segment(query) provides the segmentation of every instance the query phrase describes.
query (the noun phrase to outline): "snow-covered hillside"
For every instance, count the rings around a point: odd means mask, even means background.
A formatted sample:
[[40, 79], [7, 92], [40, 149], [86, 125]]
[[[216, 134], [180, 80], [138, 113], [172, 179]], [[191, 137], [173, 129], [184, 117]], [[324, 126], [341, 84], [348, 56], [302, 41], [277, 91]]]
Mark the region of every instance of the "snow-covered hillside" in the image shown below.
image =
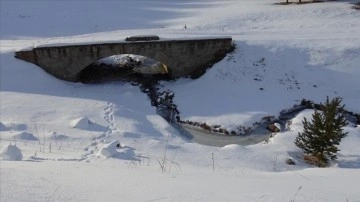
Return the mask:
[[[360, 125], [350, 124], [344, 129], [349, 133], [340, 144], [339, 158], [328, 168], [314, 168], [301, 161], [302, 151], [294, 145], [294, 139], [301, 130], [303, 117], [311, 117], [312, 110], [305, 110], [291, 120], [292, 124], [267, 142], [244, 146], [234, 144], [218, 147], [202, 145], [185, 138], [158, 114], [146, 95], [136, 86], [121, 81], [102, 84], [86, 84], [65, 82], [52, 77], [37, 66], [14, 58], [14, 51], [24, 48], [63, 43], [87, 43], [122, 40], [131, 35], [155, 34], [163, 38], [179, 38], [213, 36], [231, 36], [237, 48], [196, 80], [184, 78], [169, 82], [162, 82], [162, 90], [172, 90], [175, 94], [174, 100], [183, 119], [220, 125], [226, 128], [234, 128], [239, 125], [248, 126], [266, 116], [277, 116], [281, 110], [289, 108], [304, 98], [322, 103], [326, 97], [342, 96], [346, 109], [360, 114], [360, 11], [351, 8], [354, 1], [335, 1], [312, 4], [294, 5], [273, 5], [278, 1], [260, 0], [222, 0], [104, 1], [6, 1], [0, 1], [0, 144], [2, 150], [0, 165], [0, 201], [360, 201], [358, 182], [360, 176]], [[285, 164], [286, 159], [292, 159], [297, 165]]]

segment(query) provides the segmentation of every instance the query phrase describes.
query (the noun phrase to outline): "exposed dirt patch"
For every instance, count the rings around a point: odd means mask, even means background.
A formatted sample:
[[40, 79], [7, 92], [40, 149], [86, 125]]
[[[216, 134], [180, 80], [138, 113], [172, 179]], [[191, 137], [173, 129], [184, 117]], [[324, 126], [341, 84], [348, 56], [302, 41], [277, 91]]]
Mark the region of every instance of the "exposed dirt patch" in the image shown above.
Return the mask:
[[324, 159], [311, 155], [305, 155], [303, 158], [305, 162], [311, 165], [319, 167], [327, 167], [327, 163]]

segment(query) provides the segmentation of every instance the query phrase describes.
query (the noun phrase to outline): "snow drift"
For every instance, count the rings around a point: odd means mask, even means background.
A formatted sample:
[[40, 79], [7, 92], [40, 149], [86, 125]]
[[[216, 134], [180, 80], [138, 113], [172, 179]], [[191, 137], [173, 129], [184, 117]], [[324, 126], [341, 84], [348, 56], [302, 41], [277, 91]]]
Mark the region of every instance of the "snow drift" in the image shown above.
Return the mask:
[[122, 147], [119, 141], [117, 140], [115, 140], [111, 142], [103, 145], [97, 154], [98, 157], [109, 158], [118, 158], [128, 160], [134, 160], [135, 158], [135, 156], [134, 149], [127, 147]]
[[13, 136], [14, 139], [29, 141], [36, 141], [39, 139], [32, 134], [28, 132], [21, 132], [19, 133], [18, 133], [14, 135]]
[[75, 119], [70, 122], [70, 126], [74, 128], [84, 129], [88, 129], [90, 125], [92, 122], [86, 117], [82, 117]]
[[20, 149], [15, 145], [8, 145], [4, 147], [0, 154], [0, 156], [1, 160], [14, 161], [21, 161], [23, 159], [23, 155]]

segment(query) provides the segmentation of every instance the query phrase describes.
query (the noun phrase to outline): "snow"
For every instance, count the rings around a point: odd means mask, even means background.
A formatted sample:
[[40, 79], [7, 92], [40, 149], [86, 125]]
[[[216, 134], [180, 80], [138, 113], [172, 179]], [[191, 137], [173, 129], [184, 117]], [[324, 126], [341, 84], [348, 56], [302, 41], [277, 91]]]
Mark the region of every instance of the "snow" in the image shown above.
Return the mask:
[[21, 161], [23, 157], [23, 155], [21, 151], [16, 145], [10, 145], [12, 144], [5, 146], [2, 150], [0, 154], [1, 160], [10, 161]]
[[278, 123], [274, 123], [274, 126], [281, 131], [281, 125]]
[[9, 130], [1, 121], [0, 124], [0, 131], [5, 131]]
[[86, 129], [90, 126], [91, 122], [87, 117], [82, 117], [75, 119], [70, 122], [70, 126], [74, 128], [85, 129]]
[[27, 132], [21, 132], [19, 133], [18, 133], [14, 135], [13, 136], [14, 139], [25, 140], [32, 141], [36, 141], [39, 139], [32, 134]]
[[[305, 110], [288, 122], [285, 129], [266, 141], [251, 145], [228, 144], [222, 147], [198, 144], [195, 139], [187, 139], [158, 115], [145, 94], [136, 86], [122, 82], [86, 85], [58, 80], [35, 65], [14, 58], [14, 51], [29, 47], [41, 47], [56, 44], [79, 44], [121, 41], [132, 35], [157, 35], [163, 40], [226, 36], [231, 36], [237, 48], [196, 80], [185, 78], [169, 82], [162, 82], [161, 90], [172, 90], [182, 118], [235, 129], [239, 125], [250, 126], [265, 116], [277, 116], [281, 110], [290, 108], [305, 98], [317, 102], [324, 102], [326, 97], [341, 96], [347, 110], [359, 113], [360, 89], [360, 25], [359, 20], [360, 12], [351, 8], [354, 1], [335, 1], [321, 3], [283, 6], [273, 4], [280, 1], [254, 0], [118, 1], [0, 1], [0, 146], [7, 150], [16, 140], [16, 147], [22, 156], [22, 161], [0, 161], [0, 201], [222, 201], [359, 201], [358, 181], [360, 174], [360, 127], [351, 123], [343, 129], [348, 133], [339, 146], [338, 160], [332, 161], [330, 167], [320, 169], [306, 164], [301, 158], [304, 153], [293, 144], [297, 134], [302, 131], [303, 116], [311, 119], [312, 110]], [[166, 173], [162, 172], [159, 162], [165, 158]], [[291, 166], [285, 163], [287, 159], [291, 159], [297, 164]], [[10, 152], [10, 157], [21, 156], [15, 152]], [[121, 141], [121, 148], [115, 147]]]
[[123, 147], [118, 140], [115, 140], [111, 142], [103, 145], [100, 149], [97, 154], [98, 157], [109, 158], [117, 158], [127, 160], [136, 160], [135, 156], [134, 149], [129, 147]]

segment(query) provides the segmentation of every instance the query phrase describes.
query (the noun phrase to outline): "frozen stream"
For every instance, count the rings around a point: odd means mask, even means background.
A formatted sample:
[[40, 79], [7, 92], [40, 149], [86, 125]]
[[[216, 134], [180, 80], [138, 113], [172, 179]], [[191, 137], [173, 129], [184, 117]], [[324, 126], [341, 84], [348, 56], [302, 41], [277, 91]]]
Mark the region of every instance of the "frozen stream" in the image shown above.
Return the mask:
[[256, 144], [264, 141], [269, 138], [271, 133], [265, 129], [266, 124], [261, 125], [257, 128], [248, 134], [244, 135], [235, 136], [231, 136], [223, 135], [205, 130], [201, 128], [186, 124], [176, 122], [174, 118], [169, 119], [169, 114], [165, 112], [158, 109], [157, 111], [159, 115], [169, 122], [169, 124], [179, 131], [179, 133], [191, 141], [201, 144], [211, 146], [222, 147], [226, 145], [233, 144], [243, 145], [243, 146]]
[[270, 132], [265, 129], [261, 127], [253, 131], [249, 134], [241, 136], [229, 136], [221, 135], [207, 131], [203, 129], [189, 125], [185, 124], [179, 124], [178, 126], [174, 126], [176, 124], [171, 124], [176, 128], [178, 129], [181, 134], [190, 140], [197, 143], [205, 145], [220, 147], [231, 144], [236, 144], [245, 146], [259, 143], [266, 140], [270, 137]]
[[231, 144], [246, 145], [256, 144], [269, 138], [270, 132], [265, 129], [266, 125], [261, 125], [250, 133], [245, 135], [226, 135], [208, 131], [201, 128], [190, 125], [177, 122], [175, 117], [180, 114], [177, 110], [177, 105], [173, 101], [172, 96], [168, 94], [164, 98], [164, 92], [159, 92], [158, 83], [159, 85], [159, 80], [167, 80], [167, 70], [165, 66], [158, 62], [148, 58], [141, 56], [125, 54], [126, 55], [116, 55], [100, 60], [86, 68], [83, 72], [81, 81], [85, 83], [94, 83], [118, 80], [122, 80], [134, 82], [138, 84], [142, 92], [147, 94], [151, 102], [152, 106], [156, 107], [157, 113], [170, 123], [182, 135], [191, 141], [205, 145], [221, 147]]
[[211, 146], [223, 147], [223, 146], [231, 144], [236, 144], [245, 146], [248, 145], [256, 144], [261, 142], [264, 141], [270, 137], [269, 131], [263, 130], [265, 131], [254, 131], [250, 134], [249, 134], [242, 136], [227, 136], [211, 133], [195, 127], [187, 125], [182, 125], [184, 129], [192, 135], [191, 140], [198, 143]]

